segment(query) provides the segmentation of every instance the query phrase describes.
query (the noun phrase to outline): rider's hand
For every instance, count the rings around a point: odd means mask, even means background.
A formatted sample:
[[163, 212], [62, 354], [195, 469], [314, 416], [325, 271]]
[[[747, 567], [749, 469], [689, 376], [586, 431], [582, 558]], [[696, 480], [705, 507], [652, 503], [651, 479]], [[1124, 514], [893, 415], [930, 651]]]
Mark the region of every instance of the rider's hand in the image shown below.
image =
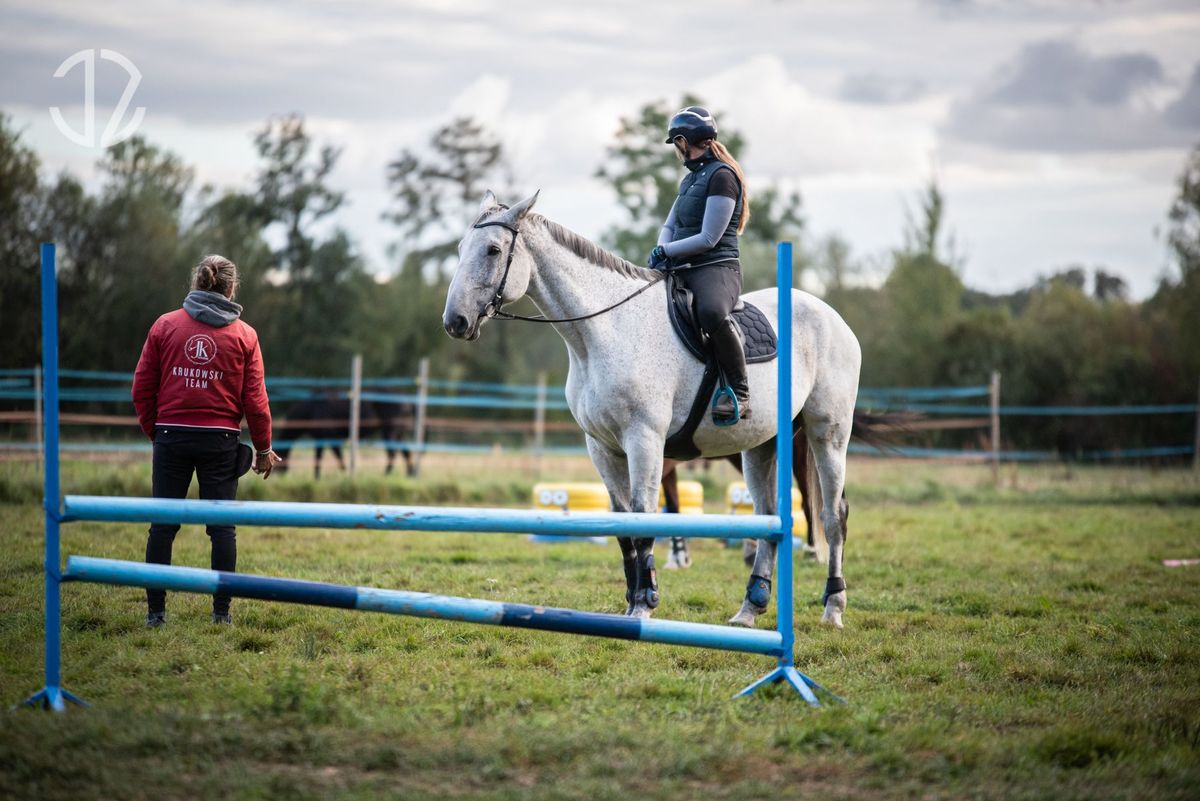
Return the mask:
[[660, 269], [667, 266], [669, 262], [669, 258], [665, 252], [665, 248], [661, 245], [657, 245], [651, 252], [648, 258], [647, 263], [650, 268], [656, 269]]
[[254, 472], [261, 475], [264, 479], [268, 478], [271, 473], [274, 466], [282, 462], [282, 458], [275, 453], [273, 449], [269, 449], [266, 453], [257, 453], [253, 467]]

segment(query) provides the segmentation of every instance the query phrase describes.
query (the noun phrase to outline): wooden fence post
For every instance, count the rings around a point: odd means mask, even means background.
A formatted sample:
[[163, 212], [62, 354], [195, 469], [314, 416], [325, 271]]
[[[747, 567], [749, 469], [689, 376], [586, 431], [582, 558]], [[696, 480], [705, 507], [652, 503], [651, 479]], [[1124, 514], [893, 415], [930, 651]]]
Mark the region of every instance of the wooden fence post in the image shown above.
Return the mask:
[[42, 369], [40, 365], [35, 365], [33, 373], [34, 419], [34, 436], [37, 444], [38, 464], [40, 470], [44, 457], [43, 424], [43, 402], [42, 379]]
[[362, 361], [362, 355], [355, 353], [352, 359], [350, 402], [350, 434], [349, 457], [349, 475], [353, 478], [356, 474], [359, 452], [361, 420]]
[[545, 444], [545, 424], [547, 392], [547, 374], [543, 371], [538, 373], [537, 390], [534, 424], [534, 442], [535, 476], [540, 477], [542, 469], [543, 452]]
[[1001, 376], [1000, 371], [992, 370], [989, 389], [990, 407], [991, 457], [994, 485], [999, 486], [1000, 480], [999, 474], [1000, 460], [1000, 428], [999, 403]]
[[1200, 384], [1198, 384], [1197, 405], [1195, 432], [1193, 455], [1193, 470], [1200, 473]]

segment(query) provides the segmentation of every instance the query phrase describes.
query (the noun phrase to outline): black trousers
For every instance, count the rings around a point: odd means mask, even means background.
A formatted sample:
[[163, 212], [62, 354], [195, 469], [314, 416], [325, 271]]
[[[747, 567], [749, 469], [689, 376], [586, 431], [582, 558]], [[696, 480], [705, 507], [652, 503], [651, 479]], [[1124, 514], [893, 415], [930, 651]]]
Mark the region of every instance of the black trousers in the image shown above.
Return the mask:
[[720, 264], [683, 271], [677, 274], [683, 284], [693, 293], [696, 312], [700, 326], [707, 333], [711, 334], [732, 311], [738, 300], [741, 290], [742, 282], [740, 268], [735, 261], [726, 265]]
[[[159, 426], [156, 431], [153, 449], [152, 490], [155, 498], [186, 498], [194, 471], [199, 483], [199, 498], [209, 500], [232, 500], [236, 498], [238, 433], [207, 429], [193, 429]], [[206, 529], [211, 541], [211, 569], [233, 572], [236, 567], [236, 531], [234, 526], [210, 526]], [[147, 563], [171, 564], [173, 541], [181, 526], [151, 523], [146, 546]], [[166, 594], [164, 590], [146, 590], [149, 612], [164, 612]], [[229, 595], [214, 595], [213, 613], [224, 614], [229, 612], [230, 599]]]

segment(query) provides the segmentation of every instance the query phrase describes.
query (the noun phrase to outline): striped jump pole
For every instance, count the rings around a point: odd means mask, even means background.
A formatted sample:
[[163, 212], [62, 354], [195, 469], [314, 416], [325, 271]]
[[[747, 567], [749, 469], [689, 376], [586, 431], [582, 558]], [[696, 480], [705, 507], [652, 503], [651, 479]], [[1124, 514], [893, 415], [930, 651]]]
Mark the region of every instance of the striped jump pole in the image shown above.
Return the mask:
[[260, 526], [492, 533], [526, 533], [580, 537], [600, 535], [624, 536], [634, 529], [640, 536], [671, 537], [761, 539], [778, 540], [781, 521], [779, 516], [727, 515], [688, 516], [641, 513], [564, 512], [559, 510], [532, 510], [242, 501], [218, 501], [94, 496], [67, 496], [63, 503], [62, 521], [148, 522], [171, 524], [251, 525]]
[[207, 594], [224, 593], [231, 596], [428, 618], [513, 627], [778, 656], [782, 653], [782, 640], [777, 631], [741, 629], [726, 626], [664, 620], [644, 619], [558, 608], [498, 602], [416, 592], [341, 585], [209, 570], [78, 556], [70, 556], [64, 580]]

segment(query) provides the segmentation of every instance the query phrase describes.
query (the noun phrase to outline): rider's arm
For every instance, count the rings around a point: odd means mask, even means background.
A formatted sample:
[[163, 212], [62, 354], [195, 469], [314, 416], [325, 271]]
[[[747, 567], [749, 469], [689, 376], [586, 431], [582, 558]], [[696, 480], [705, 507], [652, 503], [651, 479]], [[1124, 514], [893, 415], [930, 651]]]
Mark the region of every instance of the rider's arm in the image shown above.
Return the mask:
[[676, 224], [676, 209], [677, 199], [672, 205], [666, 220], [661, 228], [657, 243], [659, 245], [665, 245], [671, 241], [674, 236]]
[[729, 224], [736, 206], [736, 200], [722, 195], [710, 195], [706, 201], [701, 231], [694, 235], [678, 241], [663, 243], [660, 235], [660, 241], [667, 255], [673, 259], [695, 255], [710, 250], [722, 236]]

